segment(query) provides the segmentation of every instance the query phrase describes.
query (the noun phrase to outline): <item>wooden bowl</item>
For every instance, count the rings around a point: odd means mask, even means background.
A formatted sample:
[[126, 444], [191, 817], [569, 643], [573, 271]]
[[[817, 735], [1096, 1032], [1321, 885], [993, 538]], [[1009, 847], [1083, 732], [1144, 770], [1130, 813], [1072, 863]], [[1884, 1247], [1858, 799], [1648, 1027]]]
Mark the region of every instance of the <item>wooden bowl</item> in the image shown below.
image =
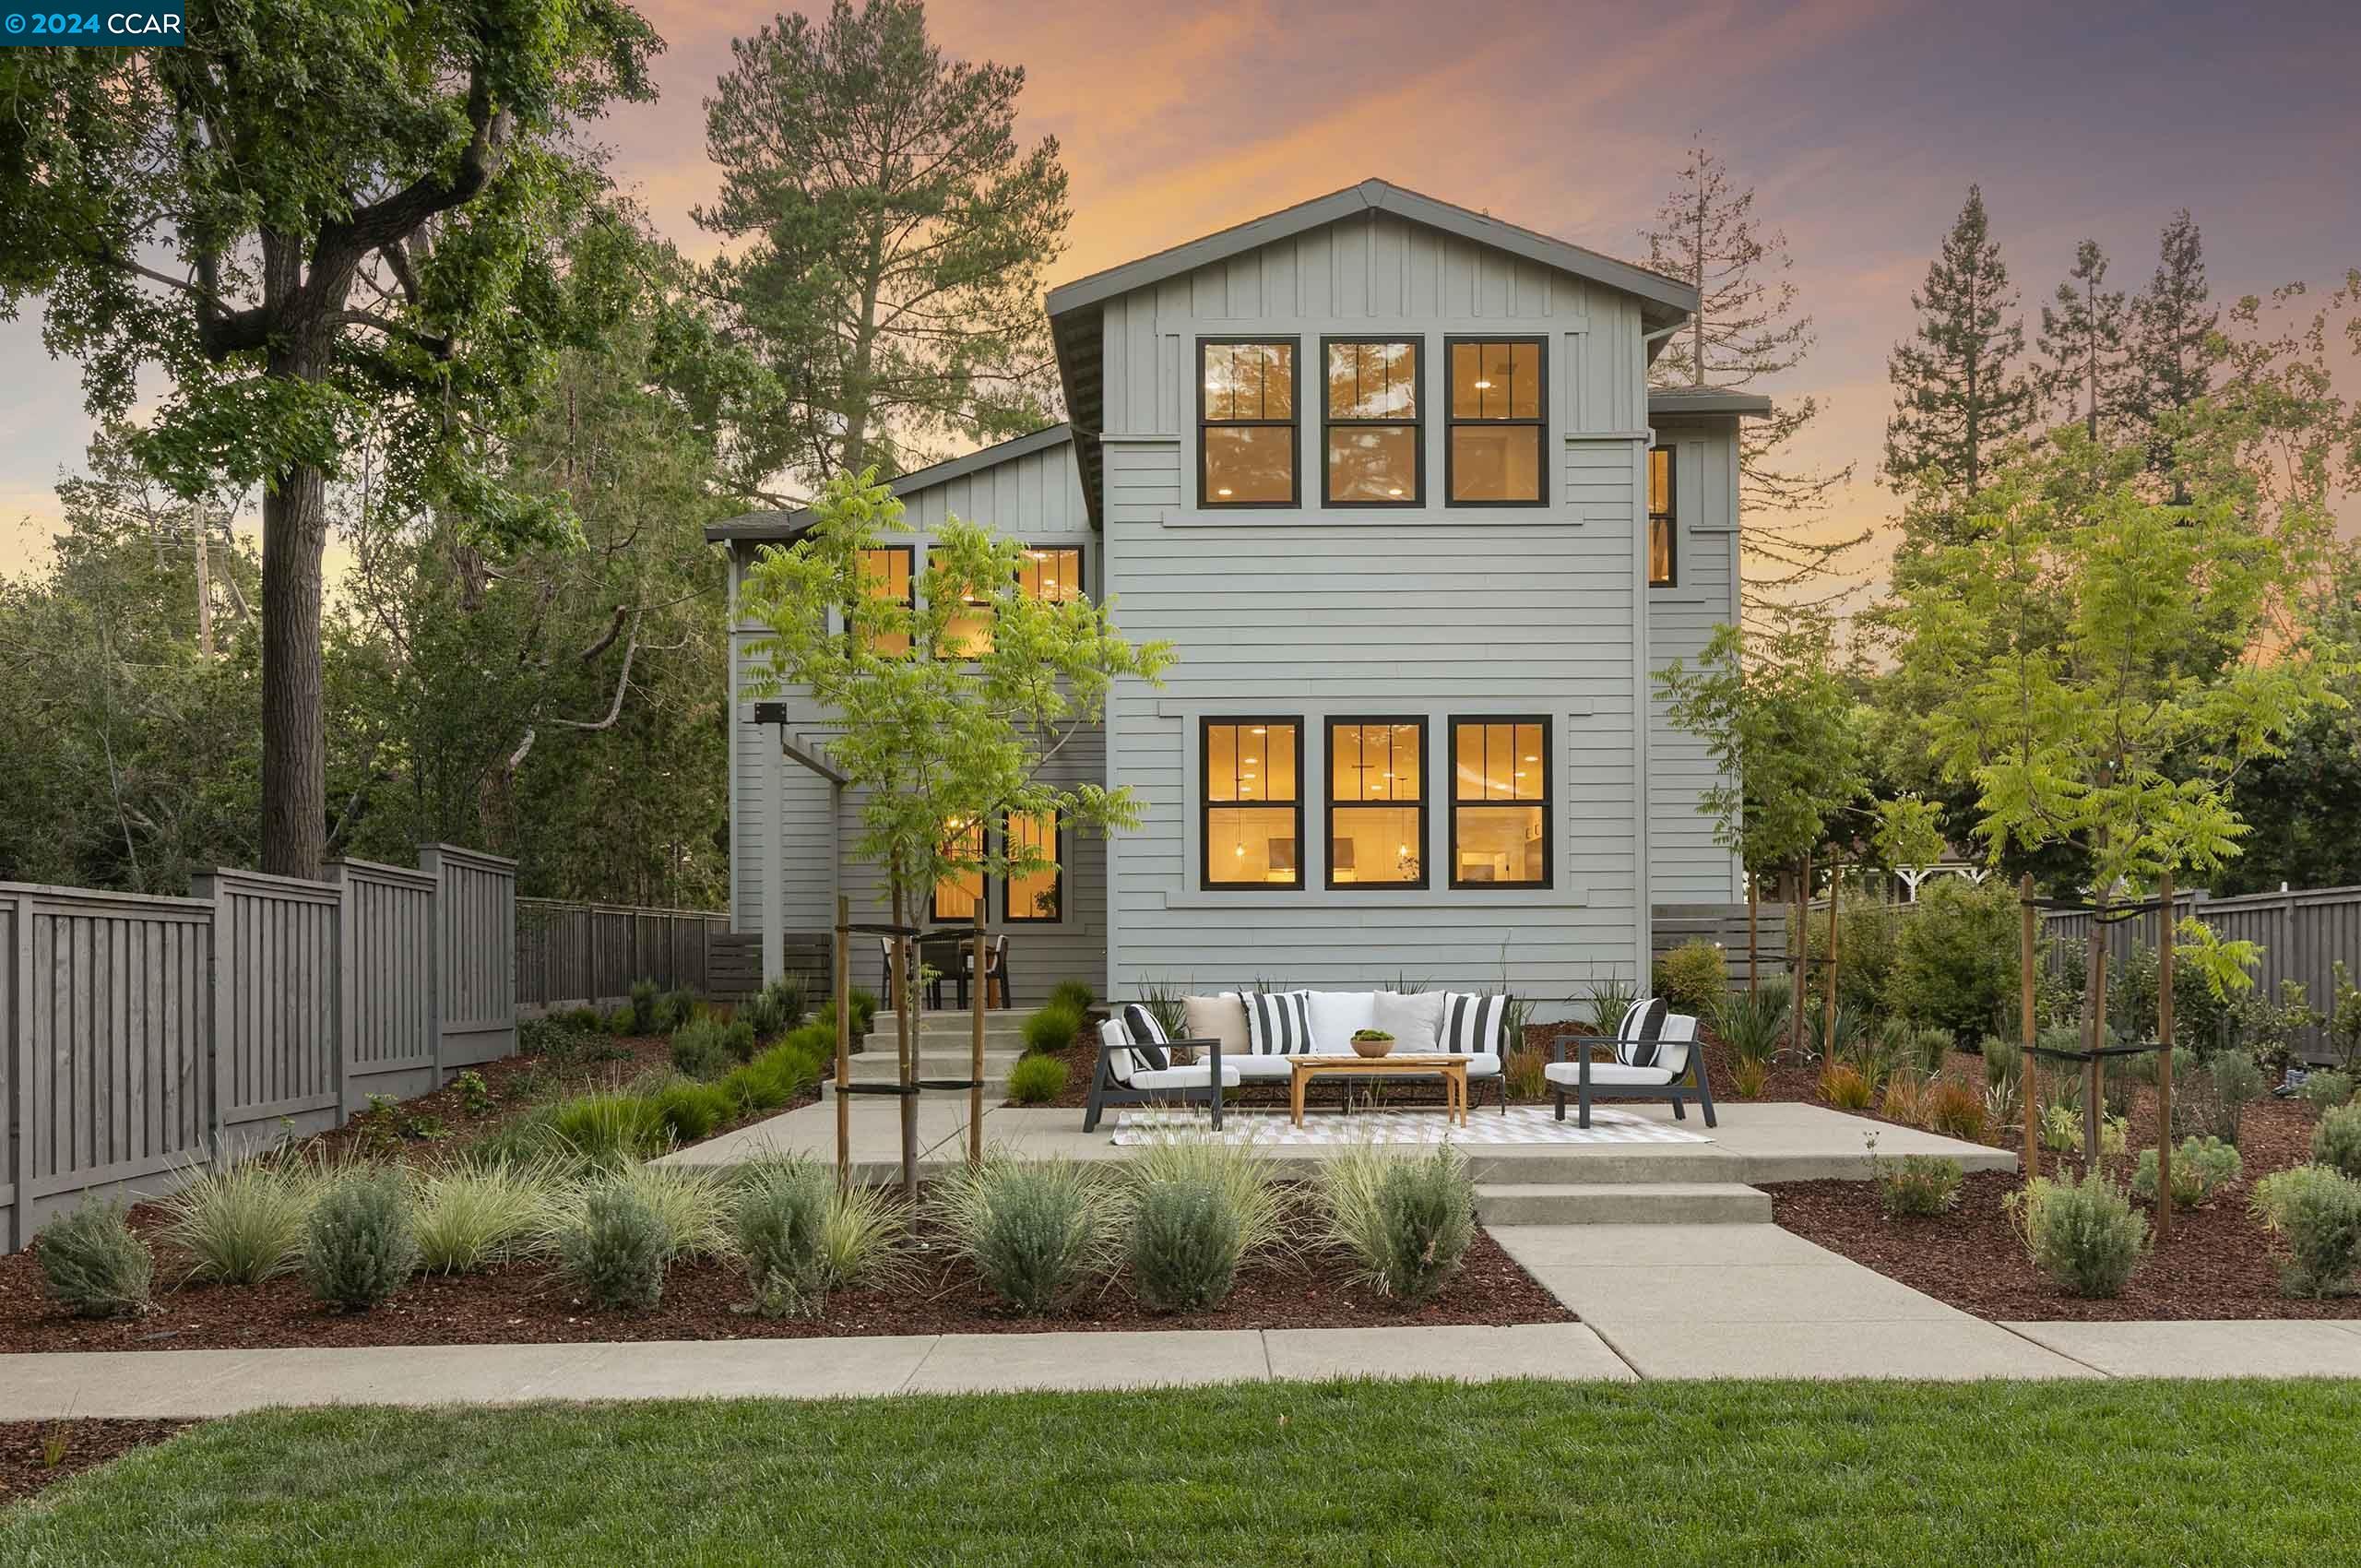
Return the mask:
[[1396, 1042], [1394, 1038], [1375, 1039], [1353, 1038], [1350, 1043], [1357, 1054], [1366, 1059], [1376, 1059], [1384, 1057], [1390, 1053]]

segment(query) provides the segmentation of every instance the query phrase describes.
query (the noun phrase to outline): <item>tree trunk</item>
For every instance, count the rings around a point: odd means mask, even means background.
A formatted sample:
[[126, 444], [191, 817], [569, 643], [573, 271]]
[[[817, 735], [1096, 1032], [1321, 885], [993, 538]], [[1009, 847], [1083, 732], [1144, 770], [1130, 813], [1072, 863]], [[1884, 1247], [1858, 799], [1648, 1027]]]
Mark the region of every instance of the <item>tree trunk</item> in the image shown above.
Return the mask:
[[201, 660], [208, 665], [213, 661], [215, 653], [209, 577], [209, 541], [204, 504], [200, 502], [195, 505], [195, 562], [198, 646]]
[[1843, 861], [1841, 850], [1833, 855], [1831, 865], [1831, 898], [1828, 915], [1828, 968], [1822, 1003], [1823, 1039], [1833, 1043], [1835, 1039], [1836, 1016], [1838, 1009], [1838, 988], [1841, 973], [1839, 908]]
[[2159, 1243], [2169, 1238], [2174, 1206], [2171, 1195], [2173, 1061], [2175, 949], [2175, 891], [2173, 875], [2168, 870], [2162, 874], [2159, 886], [2158, 1001], [2157, 1127], [2157, 1186], [2155, 1236]]
[[907, 925], [908, 893], [897, 872], [893, 880], [893, 922], [898, 931], [894, 939], [897, 976], [898, 1004], [896, 1008], [899, 1125], [903, 1197], [914, 1204], [918, 1195], [917, 1058], [920, 1037], [916, 1001], [917, 969], [912, 942], [900, 932]]
[[262, 802], [262, 870], [272, 874], [317, 879], [326, 846], [321, 656], [322, 561], [326, 533], [325, 475], [316, 466], [298, 465], [281, 472], [263, 498], [262, 618], [263, 622], [261, 785]]
[[2106, 1041], [2106, 976], [2108, 955], [2105, 920], [2107, 909], [2107, 898], [2103, 892], [2096, 897], [2087, 949], [2087, 980], [2083, 1045], [2090, 1054], [2084, 1072], [2084, 1150], [2085, 1176], [2097, 1169], [2100, 1154], [2104, 1059], [2097, 1053]]
[[1792, 965], [1794, 976], [1790, 1012], [1791, 1051], [1800, 1060], [1804, 1055], [1805, 1016], [1809, 1006], [1809, 892], [1811, 872], [1811, 856], [1808, 849], [1803, 856], [1796, 887]]
[[1748, 918], [1749, 994], [1751, 999], [1759, 994], [1759, 945], [1758, 935], [1759, 878], [1750, 868], [1747, 872]]

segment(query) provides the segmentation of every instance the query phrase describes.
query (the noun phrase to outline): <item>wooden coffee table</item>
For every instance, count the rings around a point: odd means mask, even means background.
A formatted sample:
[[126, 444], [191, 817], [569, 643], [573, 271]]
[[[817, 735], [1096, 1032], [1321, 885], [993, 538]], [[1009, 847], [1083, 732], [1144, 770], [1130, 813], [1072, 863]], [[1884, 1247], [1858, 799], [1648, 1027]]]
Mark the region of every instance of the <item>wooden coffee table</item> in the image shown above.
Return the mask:
[[1446, 1089], [1446, 1113], [1457, 1126], [1467, 1124], [1467, 1056], [1429, 1051], [1425, 1053], [1391, 1053], [1383, 1057], [1335, 1056], [1298, 1056], [1291, 1058], [1290, 1108], [1292, 1123], [1299, 1127], [1303, 1124], [1307, 1089], [1311, 1080], [1319, 1076], [1379, 1077], [1432, 1074], [1441, 1077]]

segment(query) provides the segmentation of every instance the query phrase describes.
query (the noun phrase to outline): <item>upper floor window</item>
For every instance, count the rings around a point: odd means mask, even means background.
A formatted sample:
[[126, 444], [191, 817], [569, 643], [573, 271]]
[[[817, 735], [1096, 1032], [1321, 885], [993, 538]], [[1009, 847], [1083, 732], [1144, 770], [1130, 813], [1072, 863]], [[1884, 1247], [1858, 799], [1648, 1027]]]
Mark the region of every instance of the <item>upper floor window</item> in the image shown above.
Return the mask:
[[1649, 583], [1652, 587], [1677, 587], [1677, 514], [1675, 490], [1674, 448], [1667, 445], [1653, 447], [1648, 456], [1648, 513]]
[[[1079, 547], [1025, 546], [1018, 564], [1017, 584], [1021, 595], [1038, 600], [1062, 601], [1083, 598], [1083, 549]], [[973, 591], [964, 594], [962, 607], [947, 620], [939, 647], [940, 658], [973, 659], [992, 650], [991, 609], [988, 599]]]
[[1203, 884], [1208, 887], [1255, 885], [1299, 889], [1304, 885], [1299, 854], [1302, 817], [1299, 762], [1301, 721], [1296, 719], [1204, 719], [1201, 726]]
[[1545, 502], [1546, 375], [1544, 344], [1538, 339], [1449, 339], [1449, 429], [1446, 453], [1448, 500], [1453, 505], [1539, 505]]
[[1328, 721], [1328, 886], [1370, 885], [1417, 889], [1428, 885], [1424, 865], [1426, 820], [1423, 785], [1426, 723], [1421, 719], [1333, 719]]
[[1205, 506], [1299, 505], [1298, 464], [1297, 344], [1294, 340], [1200, 340], [1200, 503]]
[[[862, 550], [860, 562], [860, 580], [872, 602], [894, 605], [907, 609], [912, 606], [913, 548], [909, 546], [890, 546]], [[907, 631], [872, 631], [864, 633], [864, 644], [869, 650], [884, 656], [908, 654], [911, 638]]]
[[1332, 505], [1417, 505], [1423, 502], [1423, 440], [1419, 342], [1415, 340], [1323, 339], [1325, 376], [1323, 413], [1324, 500]]
[[1453, 887], [1513, 885], [1546, 887], [1551, 885], [1549, 721], [1544, 717], [1453, 718], [1451, 727], [1454, 766], [1451, 827]]

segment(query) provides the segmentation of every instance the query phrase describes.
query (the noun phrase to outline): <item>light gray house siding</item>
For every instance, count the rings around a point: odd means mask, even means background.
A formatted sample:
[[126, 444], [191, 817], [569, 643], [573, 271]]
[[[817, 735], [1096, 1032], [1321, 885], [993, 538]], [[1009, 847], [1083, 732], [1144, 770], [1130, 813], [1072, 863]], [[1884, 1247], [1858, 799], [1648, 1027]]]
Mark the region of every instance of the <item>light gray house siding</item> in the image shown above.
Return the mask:
[[[1282, 240], [1104, 304], [1106, 579], [1128, 637], [1171, 639], [1180, 654], [1162, 693], [1127, 683], [1110, 718], [1112, 776], [1140, 791], [1146, 821], [1111, 845], [1109, 992], [1133, 995], [1149, 982], [1233, 986], [1263, 979], [1318, 986], [1395, 980], [1512, 988], [1539, 1001], [1580, 997], [1596, 980], [1636, 975], [1645, 949], [1647, 814], [1635, 789], [1644, 754], [1643, 546], [1638, 491], [1646, 440], [1640, 303], [1619, 291], [1378, 212]], [[1428, 508], [1404, 512], [1332, 511], [1319, 506], [1318, 342], [1321, 336], [1415, 331], [1426, 339]], [[1306, 504], [1299, 509], [1202, 512], [1196, 507], [1195, 339], [1265, 333], [1300, 339], [1305, 404], [1298, 458]], [[1548, 342], [1549, 493], [1542, 508], [1443, 507], [1442, 341], [1446, 336], [1535, 332]], [[1545, 890], [1449, 888], [1448, 719], [1458, 716], [1547, 714], [1552, 724], [1554, 885]], [[1204, 890], [1199, 886], [1199, 719], [1224, 715], [1302, 716], [1303, 890]], [[1429, 717], [1427, 889], [1324, 890], [1325, 719], [1409, 714]]]
[[[1669, 417], [1659, 414], [1655, 421], [1657, 444], [1673, 448], [1677, 528], [1675, 586], [1649, 589], [1649, 662], [1652, 675], [1679, 659], [1693, 665], [1717, 626], [1738, 621], [1737, 417]], [[1657, 904], [1707, 904], [1744, 898], [1743, 881], [1734, 854], [1715, 841], [1714, 822], [1699, 811], [1700, 799], [1720, 778], [1703, 740], [1671, 724], [1662, 693], [1652, 690], [1649, 785], [1654, 897]]]

